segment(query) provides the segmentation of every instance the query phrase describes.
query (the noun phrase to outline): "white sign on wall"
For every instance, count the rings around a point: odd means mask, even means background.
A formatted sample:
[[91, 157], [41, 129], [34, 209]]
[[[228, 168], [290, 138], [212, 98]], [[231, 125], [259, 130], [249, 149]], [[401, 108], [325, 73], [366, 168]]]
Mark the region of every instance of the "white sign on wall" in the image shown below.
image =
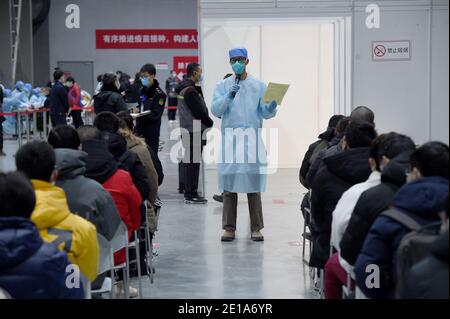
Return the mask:
[[155, 66], [156, 70], [168, 70], [169, 68], [168, 63], [157, 63]]
[[400, 40], [398, 41], [376, 41], [372, 42], [372, 61], [406, 61], [411, 60], [411, 40]]

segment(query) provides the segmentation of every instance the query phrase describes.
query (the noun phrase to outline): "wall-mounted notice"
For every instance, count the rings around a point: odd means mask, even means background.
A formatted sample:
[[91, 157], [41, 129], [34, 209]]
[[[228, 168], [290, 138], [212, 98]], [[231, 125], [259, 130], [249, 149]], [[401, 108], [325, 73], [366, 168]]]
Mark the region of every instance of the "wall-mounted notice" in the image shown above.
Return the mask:
[[411, 40], [399, 40], [397, 41], [376, 41], [372, 42], [372, 61], [406, 61], [411, 60]]
[[198, 34], [197, 30], [193, 29], [176, 30], [168, 29], [163, 30], [153, 29], [146, 30], [144, 29], [134, 30], [130, 29], [122, 30], [102, 29], [104, 30], [96, 30], [96, 48], [99, 49], [198, 49]]

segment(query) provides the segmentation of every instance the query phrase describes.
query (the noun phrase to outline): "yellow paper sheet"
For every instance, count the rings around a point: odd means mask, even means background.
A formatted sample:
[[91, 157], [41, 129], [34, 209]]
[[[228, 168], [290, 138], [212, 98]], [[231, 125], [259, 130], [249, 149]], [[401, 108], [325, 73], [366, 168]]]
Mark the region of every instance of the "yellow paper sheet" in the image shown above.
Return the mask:
[[277, 103], [277, 105], [281, 105], [283, 99], [290, 85], [288, 84], [281, 84], [269, 82], [267, 89], [264, 96], [262, 100], [263, 100], [264, 103], [270, 103], [270, 102], [275, 100]]

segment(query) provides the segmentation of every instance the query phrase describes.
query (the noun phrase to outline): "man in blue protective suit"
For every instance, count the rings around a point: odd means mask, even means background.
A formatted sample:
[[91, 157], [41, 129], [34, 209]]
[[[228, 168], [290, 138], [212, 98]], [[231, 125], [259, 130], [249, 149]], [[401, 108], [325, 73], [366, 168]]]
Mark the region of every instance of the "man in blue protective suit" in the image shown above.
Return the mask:
[[247, 49], [243, 48], [234, 48], [229, 51], [230, 62], [234, 75], [223, 80], [216, 86], [212, 103], [212, 114], [222, 119], [222, 142], [220, 159], [218, 164], [219, 180], [219, 189], [224, 193], [223, 202], [223, 227], [225, 231], [222, 237], [222, 241], [233, 241], [235, 237], [238, 193], [246, 193], [248, 198], [251, 226], [251, 240], [263, 242], [264, 238], [260, 231], [264, 227], [262, 210], [261, 193], [265, 191], [267, 168], [266, 151], [260, 133], [264, 119], [269, 119], [275, 117], [277, 110], [276, 101], [266, 104], [261, 100], [266, 90], [266, 85], [247, 73], [246, 68], [249, 62]]

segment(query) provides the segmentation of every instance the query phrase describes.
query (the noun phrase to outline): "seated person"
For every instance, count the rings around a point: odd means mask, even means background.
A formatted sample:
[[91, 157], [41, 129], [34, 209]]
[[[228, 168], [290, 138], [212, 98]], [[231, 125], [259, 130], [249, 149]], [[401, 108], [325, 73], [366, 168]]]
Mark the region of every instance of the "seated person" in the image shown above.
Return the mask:
[[0, 173], [0, 285], [13, 299], [53, 299], [74, 298], [81, 299], [85, 296], [81, 285], [77, 288], [68, 288], [65, 281], [72, 272], [66, 272], [67, 267], [70, 263], [65, 252], [58, 250], [54, 245], [43, 242], [36, 227], [30, 220], [36, 202], [35, 193], [31, 184], [27, 178], [20, 173], [16, 172], [7, 174]]
[[[404, 213], [422, 226], [433, 224], [441, 220], [439, 214], [443, 211], [445, 202], [449, 193], [449, 147], [441, 142], [428, 142], [418, 149], [411, 155], [411, 170], [408, 174], [408, 183], [399, 190], [393, 200], [392, 207]], [[403, 237], [410, 231], [404, 225], [390, 217], [381, 215], [375, 220], [368, 234], [354, 268], [358, 287], [368, 298], [379, 299], [394, 298], [396, 285], [395, 260], [396, 252]], [[368, 275], [366, 271], [368, 265], [378, 265], [380, 272], [380, 288], [366, 287], [366, 279]]]
[[[372, 170], [372, 174], [366, 182], [354, 186], [344, 193], [337, 205], [333, 213], [331, 242], [333, 246], [338, 252], [332, 256], [326, 264], [325, 273], [325, 298], [341, 298], [342, 294], [341, 287], [347, 283], [347, 274], [353, 273], [353, 266], [349, 264], [341, 258], [341, 252], [342, 238], [345, 233], [350, 220], [355, 224], [351, 224], [351, 230], [356, 229], [360, 231], [367, 225], [358, 223], [359, 219], [354, 217], [355, 213], [359, 213], [360, 205], [362, 204], [369, 209], [377, 207], [386, 200], [381, 197], [367, 202], [367, 194], [373, 194], [379, 196], [387, 192], [377, 192], [387, 185], [380, 186], [380, 183], [386, 182], [386, 178], [398, 163], [396, 156], [406, 153], [408, 158], [415, 148], [413, 141], [409, 137], [395, 133], [389, 133], [378, 136], [372, 143], [370, 150], [369, 160]], [[401, 166], [397, 174], [401, 174], [403, 182], [406, 180], [404, 172], [406, 167]], [[391, 168], [385, 169], [391, 159], [395, 159], [391, 162]], [[356, 245], [353, 239], [350, 244]], [[360, 203], [361, 199], [365, 202]]]
[[94, 126], [101, 131], [105, 140], [107, 146], [114, 158], [122, 168], [129, 172], [132, 178], [134, 184], [137, 188], [143, 200], [149, 199], [149, 187], [148, 178], [143, 164], [137, 154], [129, 151], [127, 147], [127, 142], [124, 137], [118, 133], [120, 122], [119, 118], [114, 113], [108, 112], [102, 112], [95, 117]]
[[369, 148], [374, 138], [376, 138], [377, 134], [373, 125], [367, 122], [357, 121], [351, 121], [346, 130], [343, 140], [343, 151], [333, 156], [325, 158], [317, 175], [312, 186], [311, 201], [311, 232], [313, 243], [313, 248], [310, 260], [310, 266], [321, 269], [323, 269], [330, 256], [330, 241], [331, 233], [332, 213], [336, 205], [343, 193], [353, 185], [366, 181], [371, 173], [368, 159], [369, 157]]
[[71, 213], [69, 209], [64, 191], [60, 188], [52, 184], [57, 180], [58, 172], [55, 168], [56, 163], [54, 150], [48, 143], [40, 141], [33, 141], [26, 144], [19, 149], [16, 155], [16, 165], [18, 170], [23, 172], [30, 178], [36, 193], [36, 205], [30, 219], [35, 223], [43, 240], [46, 242], [55, 244], [60, 249], [66, 252], [70, 261], [79, 267], [81, 272], [89, 281], [93, 281], [97, 276], [99, 260], [99, 248], [97, 240], [97, 233], [94, 225], [81, 217]]
[[[119, 168], [113, 156], [109, 151], [101, 133], [98, 129], [92, 126], [82, 126], [78, 131], [83, 151], [87, 153], [87, 163], [85, 176], [95, 180], [102, 185], [111, 195], [119, 212], [121, 218], [127, 227], [129, 240], [131, 241], [134, 231], [139, 229], [141, 225], [141, 209], [142, 199], [128, 172]], [[123, 264], [126, 260], [125, 249], [114, 253], [114, 261], [116, 265]], [[137, 296], [137, 290], [130, 286], [130, 296]], [[118, 294], [123, 295], [124, 288], [121, 283]]]
[[55, 185], [63, 189], [66, 195], [70, 211], [92, 222], [96, 227], [98, 233], [104, 236], [107, 240], [111, 240], [117, 231], [121, 219], [110, 194], [97, 182], [84, 176], [86, 170], [87, 158], [87, 154], [79, 150], [80, 142], [77, 131], [71, 126], [65, 125], [53, 128], [49, 133], [48, 142], [55, 148], [56, 162], [56, 166], [58, 170], [58, 176]]

